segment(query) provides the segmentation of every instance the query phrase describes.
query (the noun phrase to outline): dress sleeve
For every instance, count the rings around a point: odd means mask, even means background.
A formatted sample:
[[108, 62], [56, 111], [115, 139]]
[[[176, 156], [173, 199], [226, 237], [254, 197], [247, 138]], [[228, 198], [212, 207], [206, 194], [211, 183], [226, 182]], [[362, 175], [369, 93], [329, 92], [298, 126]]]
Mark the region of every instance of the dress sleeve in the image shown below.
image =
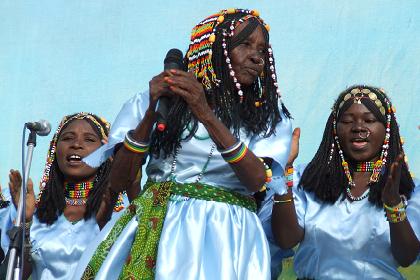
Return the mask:
[[137, 94], [125, 103], [112, 124], [111, 129], [108, 140], [108, 143], [102, 146], [90, 155], [82, 160], [92, 167], [97, 167], [101, 165], [108, 157], [112, 155], [115, 145], [123, 141], [126, 134], [129, 130], [135, 129], [142, 119], [147, 109], [149, 102], [149, 96], [148, 92], [145, 92]]
[[7, 236], [7, 231], [13, 227], [13, 224], [16, 218], [16, 210], [11, 200], [11, 196], [7, 187], [2, 194], [2, 198], [0, 196], [1, 201], [3, 197], [5, 201], [9, 201], [9, 205], [5, 207], [0, 209], [0, 221], [1, 237], [0, 235], [1, 241], [1, 247], [4, 253], [7, 254], [9, 246], [10, 241], [8, 235]]
[[307, 201], [306, 192], [302, 189], [297, 187], [299, 183], [301, 177], [306, 166], [306, 164], [304, 165], [298, 165], [294, 167], [293, 182], [294, 180], [293, 189], [293, 193], [295, 208], [296, 213], [299, 225], [303, 228], [304, 228], [304, 223], [307, 206]]
[[276, 130], [274, 134], [267, 138], [263, 138], [262, 136], [254, 136], [251, 140], [248, 146], [251, 151], [258, 157], [265, 157], [273, 159], [272, 170], [272, 181], [266, 185], [276, 193], [281, 195], [286, 193], [287, 189], [284, 183], [284, 171], [290, 151], [292, 128], [291, 120], [282, 114], [282, 121], [276, 126]]
[[[300, 178], [306, 165], [301, 164], [294, 167], [293, 182], [293, 192], [295, 207], [299, 225], [303, 227], [305, 214], [306, 213], [307, 201], [304, 189], [298, 189], [297, 186], [299, 183]], [[274, 194], [276, 194], [276, 190], [272, 188], [268, 188], [263, 202], [258, 213], [258, 215], [264, 227], [271, 230], [271, 217], [272, 213], [273, 201]], [[284, 188], [288, 191], [286, 185]], [[282, 185], [285, 185], [284, 180]], [[271, 235], [271, 231], [270, 233], [267, 235]]]
[[418, 239], [420, 240], [420, 184], [419, 180], [415, 180], [415, 188], [409, 201], [408, 200], [407, 213], [407, 217], [409, 221], [411, 226], [415, 233]]

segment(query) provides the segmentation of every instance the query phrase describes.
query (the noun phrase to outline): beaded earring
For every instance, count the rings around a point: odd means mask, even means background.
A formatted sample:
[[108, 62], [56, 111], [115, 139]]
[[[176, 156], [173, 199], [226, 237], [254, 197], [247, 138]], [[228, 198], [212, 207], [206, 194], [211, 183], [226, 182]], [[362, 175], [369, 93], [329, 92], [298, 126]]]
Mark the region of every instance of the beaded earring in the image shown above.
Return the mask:
[[235, 71], [233, 69], [230, 58], [229, 59], [227, 48], [226, 37], [233, 37], [233, 32], [235, 28], [234, 25], [235, 21], [233, 20], [231, 23], [230, 28], [229, 26], [230, 31], [229, 33], [225, 31], [223, 32], [223, 36], [222, 43], [223, 53], [225, 57], [225, 61], [227, 65], [229, 70], [229, 74], [231, 77], [235, 85], [238, 94], [240, 99], [240, 103], [244, 102], [243, 101], [243, 92], [241, 89], [241, 85], [238, 81], [235, 75]]

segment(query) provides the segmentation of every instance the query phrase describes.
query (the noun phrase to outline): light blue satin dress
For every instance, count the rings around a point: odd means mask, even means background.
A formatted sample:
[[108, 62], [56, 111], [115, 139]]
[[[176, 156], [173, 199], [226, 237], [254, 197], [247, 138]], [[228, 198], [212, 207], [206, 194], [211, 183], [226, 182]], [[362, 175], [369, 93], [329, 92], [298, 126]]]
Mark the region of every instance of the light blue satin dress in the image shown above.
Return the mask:
[[[270, 279], [270, 251], [263, 228], [257, 214], [239, 206], [178, 196], [171, 196], [159, 243], [155, 279]], [[113, 124], [109, 144], [87, 159], [88, 163], [94, 166], [107, 157], [115, 144], [122, 141], [127, 131], [135, 128], [143, 116], [148, 104], [148, 93], [137, 95], [126, 103]], [[276, 165], [284, 166], [286, 162], [291, 138], [291, 121], [284, 117], [282, 122], [278, 125], [276, 134], [266, 139], [256, 136], [248, 136], [243, 132], [239, 137], [257, 156], [273, 158]], [[199, 140], [194, 138], [187, 142], [183, 142], [177, 158], [175, 173], [177, 181], [182, 183], [195, 182], [207, 160], [213, 143], [211, 139]], [[137, 229], [137, 221], [134, 217], [112, 248], [95, 279], [117, 279], [130, 249]], [[252, 195], [240, 182], [232, 170], [216, 149], [200, 182], [248, 195]], [[169, 177], [173, 158], [164, 159], [151, 159], [146, 167], [147, 177], [156, 182], [166, 181]], [[197, 135], [202, 136], [208, 135], [206, 129], [200, 124]], [[107, 226], [101, 234], [101, 241], [106, 235], [106, 229], [110, 230], [112, 226]], [[90, 256], [84, 256], [80, 264], [89, 260]], [[83, 272], [86, 263], [76, 270]], [[85, 254], [91, 256], [93, 252]], [[81, 274], [74, 278], [79, 279]]]
[[[366, 199], [360, 201], [350, 202], [347, 198], [343, 201], [339, 200], [333, 204], [321, 203], [315, 199], [314, 195], [296, 187], [303, 171], [303, 166], [297, 168], [294, 177], [294, 199], [299, 225], [305, 229], [305, 235], [296, 252], [294, 259], [294, 268], [298, 278], [327, 279], [404, 279], [398, 271], [398, 264], [391, 253], [389, 224], [384, 214], [384, 210], [373, 205]], [[407, 217], [416, 235], [420, 240], [420, 185], [417, 184], [411, 198], [408, 202]]]
[[8, 251], [9, 247], [10, 240], [7, 234], [7, 231], [13, 227], [13, 222], [15, 221], [16, 217], [16, 210], [12, 202], [9, 190], [8, 188], [5, 188], [2, 192], [5, 199], [10, 202], [9, 206], [5, 208], [0, 209], [0, 218], [1, 240], [1, 247], [5, 254], [6, 255]]
[[83, 252], [93, 239], [99, 234], [100, 230], [95, 218], [91, 218], [86, 221], [83, 219], [74, 224], [67, 220], [64, 215], [60, 215], [56, 221], [51, 226], [44, 223], [40, 223], [34, 215], [30, 234], [32, 246], [32, 279], [38, 279], [42, 280], [49, 279], [71, 279]]

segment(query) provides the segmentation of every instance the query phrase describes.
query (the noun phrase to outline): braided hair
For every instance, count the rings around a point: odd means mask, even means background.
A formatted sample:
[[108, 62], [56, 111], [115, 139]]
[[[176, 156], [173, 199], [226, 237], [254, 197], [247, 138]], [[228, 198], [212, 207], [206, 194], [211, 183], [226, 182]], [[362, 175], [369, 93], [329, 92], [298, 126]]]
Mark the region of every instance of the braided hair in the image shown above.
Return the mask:
[[[257, 134], [268, 137], [274, 133], [276, 126], [282, 119], [279, 108], [280, 102], [284, 116], [290, 119], [290, 114], [280, 99], [274, 67], [274, 60], [269, 42], [268, 26], [264, 24], [256, 11], [237, 9], [229, 9], [208, 17], [198, 24], [193, 30], [189, 49], [184, 60], [185, 70], [194, 72], [196, 77], [203, 85], [207, 101], [213, 109], [217, 117], [238, 137], [241, 127], [249, 134]], [[267, 44], [264, 56], [264, 69], [262, 74], [251, 86], [242, 89], [243, 97], [236, 94], [238, 90], [226, 61], [224, 50], [230, 53], [232, 49], [248, 38], [259, 25], [262, 30]], [[151, 137], [151, 153], [158, 158], [162, 151], [164, 157], [171, 155], [181, 146], [181, 141], [190, 140], [198, 128], [198, 120], [194, 118], [187, 104], [181, 97], [175, 96], [173, 100], [173, 106], [169, 109], [167, 129], [163, 132], [154, 130]], [[248, 23], [244, 29], [233, 37], [225, 37], [226, 33], [233, 22], [240, 23], [242, 19]], [[183, 134], [188, 127], [189, 133]], [[261, 106], [255, 106], [257, 101]]]
[[[49, 151], [47, 157], [47, 161], [43, 176], [41, 180], [40, 189], [36, 204], [37, 209], [35, 214], [40, 222], [50, 225], [54, 223], [63, 212], [66, 205], [64, 190], [64, 176], [59, 168], [56, 157], [56, 152], [57, 142], [63, 130], [71, 123], [75, 120], [84, 120], [88, 122], [101, 140], [108, 136], [110, 124], [103, 119], [93, 114], [83, 112], [64, 117], [59, 126], [51, 141]], [[93, 188], [90, 192], [86, 204], [86, 210], [83, 219], [87, 220], [97, 213], [101, 203], [103, 194], [107, 183], [111, 166], [111, 162], [108, 158], [97, 170]]]
[[[388, 146], [382, 148], [382, 154], [385, 154], [381, 171], [377, 182], [370, 183], [369, 201], [378, 207], [382, 207], [382, 191], [388, 178], [391, 165], [396, 159], [399, 154], [403, 153], [403, 148], [400, 136], [399, 129], [394, 110], [385, 92], [381, 89], [370, 86], [360, 85], [355, 85], [342, 92], [334, 104], [333, 109], [327, 121], [321, 143], [314, 157], [305, 169], [300, 180], [299, 187], [309, 192], [313, 192], [316, 198], [327, 203], [334, 203], [341, 197], [342, 201], [346, 198], [345, 194], [349, 181], [343, 170], [342, 159], [335, 137], [335, 133], [334, 122], [340, 120], [343, 114], [354, 102], [353, 98], [348, 98], [353, 90], [358, 89], [364, 89], [368, 90], [376, 96], [372, 99], [380, 100], [376, 102], [370, 98], [361, 98], [360, 102], [365, 105], [368, 109], [375, 117], [379, 121], [386, 127], [389, 119], [389, 138], [387, 141]], [[403, 162], [401, 168], [400, 187], [398, 191], [409, 199], [414, 188], [414, 183], [407, 166], [406, 162]], [[386, 110], [385, 106], [377, 106], [380, 104], [388, 104], [390, 109]], [[351, 174], [355, 171], [349, 165]]]

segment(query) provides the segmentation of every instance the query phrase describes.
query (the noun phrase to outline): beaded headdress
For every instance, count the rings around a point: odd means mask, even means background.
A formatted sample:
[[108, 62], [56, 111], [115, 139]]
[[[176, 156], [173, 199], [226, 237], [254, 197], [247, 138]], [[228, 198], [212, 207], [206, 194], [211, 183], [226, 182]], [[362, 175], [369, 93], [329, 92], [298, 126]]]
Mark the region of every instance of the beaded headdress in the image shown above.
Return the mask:
[[93, 114], [84, 112], [81, 112], [76, 114], [67, 116], [63, 118], [58, 127], [50, 143], [49, 151], [48, 151], [46, 163], [43, 174], [40, 184], [40, 191], [37, 198], [36, 205], [40, 200], [41, 196], [50, 178], [51, 167], [56, 159], [56, 151], [57, 143], [62, 131], [68, 124], [74, 120], [87, 120], [91, 123], [96, 127], [100, 134], [101, 140], [107, 138], [110, 128], [110, 124], [103, 118], [101, 118]]
[[[203, 86], [208, 90], [215, 86], [219, 86], [220, 82], [213, 68], [212, 57], [213, 53], [212, 49], [213, 43], [217, 40], [216, 36], [222, 36], [222, 44], [225, 61], [229, 69], [229, 73], [236, 88], [241, 102], [243, 101], [243, 92], [240, 84], [237, 80], [231, 64], [227, 48], [226, 39], [233, 37], [235, 28], [244, 22], [252, 18], [255, 19], [269, 31], [269, 26], [262, 21], [257, 10], [237, 9], [231, 9], [221, 10], [220, 12], [208, 17], [196, 25], [192, 30], [189, 48], [186, 56], [188, 60], [188, 71], [193, 72], [197, 78], [201, 79]], [[269, 57], [269, 67], [271, 74], [278, 97], [280, 98], [280, 93], [277, 82], [275, 71], [272, 48], [268, 45], [267, 50]], [[230, 24], [226, 20], [226, 16], [237, 13], [246, 14], [241, 18], [236, 20], [234, 19], [230, 20]], [[222, 32], [218, 32], [219, 26], [222, 24], [227, 27]], [[255, 104], [258, 108], [261, 104]]]
[[353, 200], [361, 200], [368, 196], [368, 191], [363, 197], [353, 197], [350, 191], [355, 185], [351, 175], [348, 163], [345, 159], [342, 149], [340, 145], [337, 133], [337, 123], [340, 112], [344, 104], [349, 102], [358, 104], [362, 104], [362, 100], [365, 99], [375, 104], [379, 111], [385, 119], [385, 125], [386, 131], [384, 141], [379, 159], [374, 164], [372, 173], [369, 180], [369, 185], [379, 181], [380, 176], [384, 171], [387, 160], [389, 145], [389, 141], [391, 129], [391, 119], [393, 114], [395, 119], [395, 108], [394, 108], [383, 90], [375, 88], [363, 86], [357, 86], [349, 89], [343, 94], [340, 97], [336, 102], [333, 108], [333, 134], [334, 140], [331, 147], [329, 159], [329, 163], [331, 161], [335, 148], [337, 148], [341, 161], [342, 166], [349, 183], [346, 190], [349, 197]]

